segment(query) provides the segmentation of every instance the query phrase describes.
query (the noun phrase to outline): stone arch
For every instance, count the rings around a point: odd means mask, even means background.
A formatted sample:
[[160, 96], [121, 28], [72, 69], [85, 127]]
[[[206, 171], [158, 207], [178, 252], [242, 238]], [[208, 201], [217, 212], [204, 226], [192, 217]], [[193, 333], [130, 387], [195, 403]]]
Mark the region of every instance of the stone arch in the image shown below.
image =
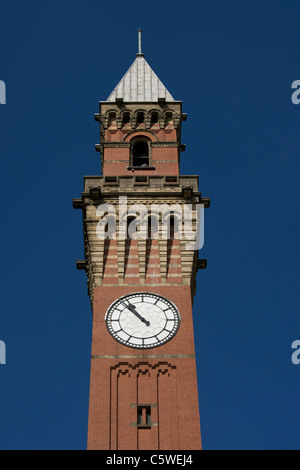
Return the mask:
[[117, 114], [116, 110], [109, 110], [108, 112], [107, 110], [106, 117], [107, 127], [109, 127], [114, 124], [117, 125], [118, 113]]
[[154, 109], [149, 110], [148, 114], [150, 125], [151, 126], [155, 124], [158, 124], [161, 117], [161, 111], [158, 109], [154, 108]]
[[158, 138], [152, 131], [148, 130], [136, 130], [134, 129], [126, 134], [123, 139], [124, 142], [129, 142], [135, 138], [135, 137], [142, 136], [149, 138], [151, 141], [152, 142], [157, 142], [158, 140]]
[[128, 109], [124, 109], [126, 110], [121, 111], [120, 116], [120, 120], [122, 124], [122, 126], [130, 123], [132, 118], [132, 114]]

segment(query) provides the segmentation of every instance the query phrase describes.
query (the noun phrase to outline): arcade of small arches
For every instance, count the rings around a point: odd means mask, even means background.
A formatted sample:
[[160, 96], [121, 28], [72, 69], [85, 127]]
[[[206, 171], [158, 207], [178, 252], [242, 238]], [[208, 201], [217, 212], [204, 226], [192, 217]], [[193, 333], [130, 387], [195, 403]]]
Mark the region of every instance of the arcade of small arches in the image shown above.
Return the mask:
[[131, 111], [127, 109], [119, 112], [115, 110], [107, 111], [106, 116], [102, 116], [101, 120], [105, 129], [112, 127], [116, 127], [120, 129], [124, 127], [134, 129], [140, 126], [148, 129], [155, 127], [162, 129], [167, 128], [177, 128], [180, 123], [180, 116], [174, 111], [169, 109], [162, 111], [158, 109], [153, 109], [149, 111], [142, 110]]

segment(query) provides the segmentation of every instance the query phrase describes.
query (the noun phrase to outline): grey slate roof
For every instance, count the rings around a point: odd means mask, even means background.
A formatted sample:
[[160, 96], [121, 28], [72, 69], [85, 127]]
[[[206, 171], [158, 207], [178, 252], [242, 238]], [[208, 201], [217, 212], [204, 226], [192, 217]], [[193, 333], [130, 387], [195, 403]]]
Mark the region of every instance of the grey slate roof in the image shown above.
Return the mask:
[[151, 68], [145, 59], [143, 54], [137, 54], [136, 59], [111, 94], [107, 100], [109, 102], [114, 102], [118, 98], [122, 98], [124, 102], [157, 102], [159, 98], [165, 98], [166, 101], [175, 101], [174, 99]]

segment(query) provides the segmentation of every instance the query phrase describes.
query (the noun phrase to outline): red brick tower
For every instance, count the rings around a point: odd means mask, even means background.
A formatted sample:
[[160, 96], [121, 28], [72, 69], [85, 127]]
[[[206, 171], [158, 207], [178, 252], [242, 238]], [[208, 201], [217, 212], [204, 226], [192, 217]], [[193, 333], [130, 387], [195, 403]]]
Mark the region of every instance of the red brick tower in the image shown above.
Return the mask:
[[[184, 450], [201, 449], [201, 444], [192, 311], [192, 304], [195, 291], [197, 269], [206, 266], [205, 260], [198, 260], [198, 251], [189, 245], [182, 235], [184, 206], [190, 204], [193, 209], [192, 227], [195, 227], [196, 205], [209, 206], [209, 198], [201, 198], [197, 176], [183, 176], [179, 174], [180, 153], [185, 149], [181, 142], [181, 124], [187, 117], [182, 112], [182, 103], [173, 99], [145, 60], [139, 41], [139, 51], [133, 64], [106, 101], [99, 103], [99, 113], [94, 116], [100, 124], [100, 144], [95, 147], [101, 154], [102, 176], [85, 176], [83, 197], [73, 200], [74, 207], [83, 209], [85, 259], [77, 262], [77, 268], [86, 270], [93, 315], [93, 325], [88, 440], [88, 449], [117, 450]], [[133, 225], [138, 220], [137, 233], [129, 237], [127, 228]], [[164, 210], [166, 205], [172, 209], [169, 213]]]

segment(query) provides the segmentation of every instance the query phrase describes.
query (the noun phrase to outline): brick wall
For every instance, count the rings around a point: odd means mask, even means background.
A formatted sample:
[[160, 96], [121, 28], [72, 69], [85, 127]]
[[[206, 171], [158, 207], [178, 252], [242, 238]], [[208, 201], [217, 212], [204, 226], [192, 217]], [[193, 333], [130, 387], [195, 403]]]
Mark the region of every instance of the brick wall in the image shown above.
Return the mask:
[[[195, 358], [194, 353], [192, 310], [189, 287], [156, 287], [155, 292], [171, 300], [177, 307], [181, 315], [181, 325], [179, 331], [171, 341], [157, 348], [146, 350], [138, 350], [119, 344], [107, 331], [104, 317], [107, 309], [115, 300], [123, 295], [137, 291], [137, 287], [100, 287], [95, 289], [95, 300], [94, 307], [89, 420], [88, 449], [119, 450], [159, 449], [178, 450], [200, 449], [201, 445]], [[139, 427], [137, 423], [137, 406], [151, 406], [151, 426]], [[142, 291], [153, 292], [151, 288], [143, 286]]]

